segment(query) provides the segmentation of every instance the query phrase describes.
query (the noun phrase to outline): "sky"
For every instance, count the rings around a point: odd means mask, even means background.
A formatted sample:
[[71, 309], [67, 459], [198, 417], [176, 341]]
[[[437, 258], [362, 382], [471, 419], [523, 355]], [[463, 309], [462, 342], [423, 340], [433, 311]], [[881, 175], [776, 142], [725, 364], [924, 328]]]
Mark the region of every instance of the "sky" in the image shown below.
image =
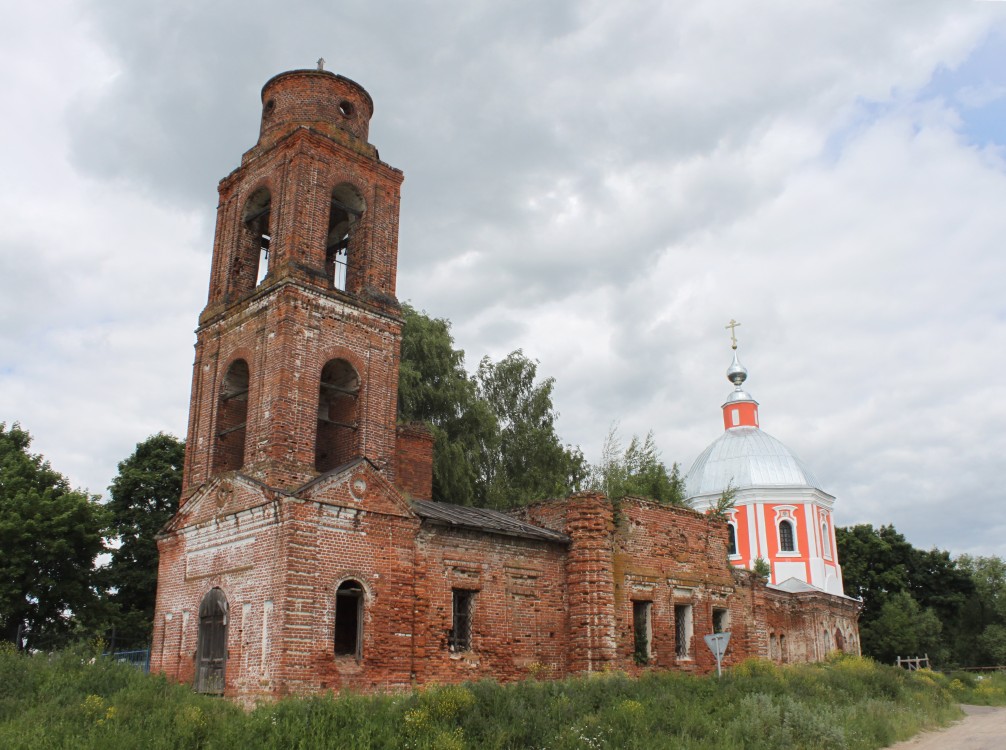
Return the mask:
[[376, 103], [369, 136], [384, 161], [403, 170], [398, 298], [448, 320], [469, 367], [519, 348], [553, 379], [560, 437], [596, 461], [613, 424], [624, 441], [652, 430], [665, 462], [687, 467], [721, 433], [732, 318], [763, 428], [807, 462], [836, 502], [836, 524], [893, 524], [917, 547], [1006, 557], [1006, 405], [1000, 379], [1006, 370], [1006, 3], [959, 0], [695, 2], [292, 0], [282, 4], [251, 0], [54, 0], [10, 5], [0, 38], [0, 422], [18, 422], [34, 435], [33, 447], [76, 486], [101, 495], [137, 442], [161, 430], [185, 437], [196, 319], [206, 300], [218, 183], [257, 140], [263, 84], [274, 74], [317, 62], [364, 85]]

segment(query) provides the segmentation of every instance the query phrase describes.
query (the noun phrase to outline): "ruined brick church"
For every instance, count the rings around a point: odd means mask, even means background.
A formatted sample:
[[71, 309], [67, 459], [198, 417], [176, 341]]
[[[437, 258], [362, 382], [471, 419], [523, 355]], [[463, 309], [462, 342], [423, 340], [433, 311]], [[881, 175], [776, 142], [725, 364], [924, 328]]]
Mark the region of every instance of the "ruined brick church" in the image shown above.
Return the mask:
[[[359, 84], [321, 69], [285, 72], [265, 84], [259, 140], [221, 183], [208, 303], [199, 318], [180, 510], [159, 535], [160, 562], [151, 667], [204, 692], [250, 698], [333, 689], [373, 690], [484, 678], [555, 677], [607, 669], [709, 671], [716, 665], [702, 635], [729, 631], [726, 666], [754, 656], [790, 661], [817, 660], [837, 647], [858, 652], [858, 602], [841, 595], [840, 579], [827, 591], [799, 572], [802, 552], [791, 548], [804, 505], [825, 503], [830, 496], [786, 494], [788, 514], [775, 522], [784, 544], [764, 553], [787, 556], [787, 581], [766, 580], [747, 570], [760, 538], [754, 530], [738, 551], [736, 534], [750, 514], [724, 520], [635, 498], [614, 505], [600, 494], [583, 493], [505, 513], [431, 501], [433, 440], [427, 428], [396, 421], [401, 320], [396, 281], [401, 172], [381, 161], [367, 138], [373, 101]], [[754, 485], [746, 489], [745, 504], [764, 507]], [[815, 529], [803, 544], [827, 543]]]

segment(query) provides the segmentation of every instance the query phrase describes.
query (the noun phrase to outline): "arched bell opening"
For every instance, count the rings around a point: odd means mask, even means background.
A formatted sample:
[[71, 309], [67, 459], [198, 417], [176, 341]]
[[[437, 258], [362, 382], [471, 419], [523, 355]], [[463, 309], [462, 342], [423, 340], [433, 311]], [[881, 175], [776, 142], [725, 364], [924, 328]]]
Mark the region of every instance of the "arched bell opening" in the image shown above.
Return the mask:
[[326, 363], [322, 370], [319, 391], [315, 467], [318, 472], [329, 471], [347, 462], [358, 455], [358, 406], [360, 379], [354, 367], [344, 359], [333, 359]]
[[249, 370], [246, 360], [236, 359], [229, 367], [220, 387], [218, 403], [216, 441], [213, 460], [213, 472], [240, 470], [244, 465], [249, 384]]
[[331, 197], [329, 220], [326, 243], [325, 265], [327, 277], [330, 281], [332, 288], [342, 291], [355, 291], [356, 285], [355, 278], [358, 271], [357, 246], [354, 230], [366, 210], [366, 203], [355, 188], [347, 183], [341, 183], [334, 188]]

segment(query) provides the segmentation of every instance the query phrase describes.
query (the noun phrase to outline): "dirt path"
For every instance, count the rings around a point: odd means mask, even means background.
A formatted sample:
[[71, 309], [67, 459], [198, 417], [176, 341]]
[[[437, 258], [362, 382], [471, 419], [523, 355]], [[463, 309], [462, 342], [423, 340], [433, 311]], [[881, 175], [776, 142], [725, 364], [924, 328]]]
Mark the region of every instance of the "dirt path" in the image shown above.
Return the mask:
[[1006, 747], [1006, 708], [963, 705], [962, 708], [967, 714], [966, 718], [946, 729], [921, 733], [910, 740], [890, 746], [889, 750], [1001, 750]]

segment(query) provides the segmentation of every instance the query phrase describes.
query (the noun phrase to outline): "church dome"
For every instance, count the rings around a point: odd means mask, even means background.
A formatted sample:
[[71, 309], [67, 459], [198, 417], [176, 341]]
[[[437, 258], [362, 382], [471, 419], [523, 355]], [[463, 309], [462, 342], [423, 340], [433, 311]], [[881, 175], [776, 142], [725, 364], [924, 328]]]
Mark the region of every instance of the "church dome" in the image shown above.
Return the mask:
[[820, 484], [811, 470], [781, 442], [754, 426], [740, 426], [727, 430], [696, 459], [686, 477], [686, 494], [689, 499], [704, 495], [721, 494], [729, 485], [737, 489], [787, 487], [820, 489]]

